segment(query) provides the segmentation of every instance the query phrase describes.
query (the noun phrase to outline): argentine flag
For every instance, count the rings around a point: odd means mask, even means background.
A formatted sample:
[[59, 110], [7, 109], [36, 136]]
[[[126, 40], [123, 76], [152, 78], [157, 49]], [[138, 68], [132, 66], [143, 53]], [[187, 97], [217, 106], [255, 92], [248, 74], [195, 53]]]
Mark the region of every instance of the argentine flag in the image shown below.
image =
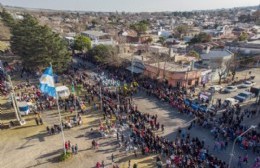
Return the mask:
[[54, 83], [54, 79], [52, 67], [47, 67], [49, 68], [46, 68], [40, 79], [40, 88], [41, 92], [45, 93], [46, 94], [47, 94], [52, 97], [56, 97], [56, 92]]

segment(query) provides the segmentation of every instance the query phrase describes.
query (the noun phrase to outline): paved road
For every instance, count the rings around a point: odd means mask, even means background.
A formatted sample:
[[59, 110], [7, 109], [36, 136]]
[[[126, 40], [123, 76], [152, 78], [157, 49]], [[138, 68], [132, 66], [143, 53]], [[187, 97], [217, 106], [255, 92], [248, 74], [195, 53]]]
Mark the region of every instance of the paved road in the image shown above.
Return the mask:
[[[158, 116], [158, 120], [160, 123], [164, 123], [165, 127], [165, 131], [163, 135], [170, 139], [172, 139], [177, 136], [176, 135], [176, 130], [181, 127], [181, 128], [185, 128], [187, 130], [186, 128], [188, 124], [186, 124], [194, 118], [187, 116], [188, 115], [178, 113], [175, 109], [171, 108], [167, 103], [164, 103], [155, 98], [146, 96], [145, 92], [141, 92], [134, 96], [134, 103], [137, 104], [138, 108], [141, 112], [143, 112], [151, 114], [157, 114]], [[214, 140], [212, 135], [210, 135], [210, 130], [206, 129], [196, 126], [197, 127], [191, 129], [190, 133], [191, 137], [197, 137], [204, 140], [207, 147], [208, 144], [209, 146], [209, 152], [212, 153], [219, 158], [225, 161], [226, 161], [227, 164], [229, 159], [229, 154], [231, 151], [231, 144], [230, 142], [229, 146], [226, 151], [217, 152], [213, 151]], [[233, 164], [237, 163], [238, 154], [239, 155], [244, 156], [247, 152], [243, 151], [237, 147], [236, 146], [234, 159]], [[253, 152], [249, 151], [248, 154], [249, 154], [250, 163], [252, 166], [253, 160], [254, 160], [256, 156], [251, 153]]]

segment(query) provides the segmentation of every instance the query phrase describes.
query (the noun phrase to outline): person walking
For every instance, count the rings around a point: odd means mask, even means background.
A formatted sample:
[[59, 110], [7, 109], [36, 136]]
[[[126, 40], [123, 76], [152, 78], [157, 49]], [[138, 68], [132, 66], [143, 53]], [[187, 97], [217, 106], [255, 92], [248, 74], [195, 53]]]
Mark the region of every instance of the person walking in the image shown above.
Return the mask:
[[71, 148], [72, 150], [72, 154], [75, 154], [75, 148], [73, 144]]

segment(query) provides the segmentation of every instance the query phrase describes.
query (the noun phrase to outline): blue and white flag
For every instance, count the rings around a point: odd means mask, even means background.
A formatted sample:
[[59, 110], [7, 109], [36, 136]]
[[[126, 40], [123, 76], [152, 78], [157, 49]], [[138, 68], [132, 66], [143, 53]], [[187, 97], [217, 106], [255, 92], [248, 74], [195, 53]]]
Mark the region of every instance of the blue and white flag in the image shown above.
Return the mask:
[[45, 93], [46, 94], [47, 94], [52, 97], [56, 97], [56, 92], [55, 88], [54, 79], [52, 67], [47, 67], [49, 68], [46, 68], [40, 79], [40, 88], [41, 92]]

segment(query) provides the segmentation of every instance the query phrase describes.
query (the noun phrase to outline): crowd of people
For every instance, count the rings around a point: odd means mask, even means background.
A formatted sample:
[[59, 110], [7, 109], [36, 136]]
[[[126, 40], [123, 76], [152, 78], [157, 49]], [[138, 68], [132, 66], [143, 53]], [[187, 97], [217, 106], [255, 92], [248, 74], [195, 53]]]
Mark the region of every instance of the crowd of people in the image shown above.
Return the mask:
[[[161, 124], [154, 121], [148, 117], [148, 120], [145, 119], [147, 114], [143, 114], [141, 113], [129, 104], [128, 105], [118, 107], [113, 103], [113, 99], [115, 100], [118, 95], [114, 92], [110, 92], [104, 89], [103, 92], [104, 96], [103, 101], [103, 105], [104, 119], [112, 114], [115, 114], [119, 123], [124, 123], [124, 120], [131, 124], [132, 132], [131, 137], [129, 142], [135, 142], [135, 146], [139, 142], [139, 147], [144, 155], [147, 151], [151, 152], [160, 153], [166, 145], [166, 149], [173, 149], [170, 154], [169, 151], [163, 152], [165, 156], [171, 158], [166, 160], [170, 164], [169, 160], [175, 164], [180, 165], [185, 164], [188, 162], [195, 163], [199, 165], [210, 164], [221, 167], [227, 167], [227, 164], [208, 154], [208, 149], [204, 146], [204, 142], [199, 140], [198, 138], [192, 138], [188, 137], [177, 138], [176, 143], [166, 140], [162, 137], [158, 137], [154, 135], [154, 130], [158, 130]], [[217, 100], [216, 108], [213, 112], [207, 113], [199, 110], [195, 110], [185, 104], [184, 100], [187, 95], [187, 88], [181, 88], [177, 89], [167, 85], [167, 83], [157, 81], [145, 78], [136, 78], [140, 88], [143, 88], [146, 92], [148, 96], [155, 96], [161, 101], [167, 102], [181, 113], [196, 117], [196, 121], [192, 122], [189, 128], [194, 124], [209, 129], [213, 136], [216, 142], [213, 148], [218, 151], [226, 149], [230, 141], [232, 141], [243, 132], [248, 129], [248, 126], [241, 124], [247, 112], [251, 118], [257, 113], [255, 109], [248, 111], [243, 111], [239, 105], [226, 107], [228, 106], [222, 104], [221, 100]], [[258, 132], [255, 130], [251, 130], [237, 141], [238, 145], [245, 150], [252, 150], [254, 153], [259, 154], [260, 137]], [[114, 70], [115, 73], [108, 73], [108, 76], [116, 80], [127, 81], [127, 71], [122, 70]], [[221, 115], [217, 113], [221, 107], [226, 106]], [[194, 149], [197, 149], [194, 151], [186, 151], [183, 146]], [[174, 162], [174, 158], [179, 158], [180, 162]], [[181, 151], [180, 154], [175, 152], [176, 149]], [[246, 155], [242, 158], [246, 161]], [[158, 139], [160, 145], [156, 144]], [[96, 91], [98, 95], [98, 90], [96, 87]], [[123, 120], [123, 116], [127, 116]], [[98, 72], [101, 72], [100, 68]], [[172, 145], [174, 147], [168, 147]]]
[[[106, 131], [115, 133], [120, 147], [125, 147], [126, 151], [133, 151], [136, 157], [139, 150], [142, 155], [159, 154], [156, 161], [158, 167], [162, 167], [161, 161], [165, 161], [167, 167], [183, 167], [187, 168], [200, 167], [224, 168], [228, 167], [227, 163], [215, 157], [209, 153], [209, 148], [204, 141], [196, 137], [192, 137], [183, 129], [179, 129], [177, 137], [173, 141], [155, 134], [159, 131], [164, 132], [164, 123], [159, 123], [157, 115], [150, 115], [139, 111], [137, 107], [131, 100], [133, 93], [138, 90], [143, 89], [148, 96], [156, 97], [160, 101], [166, 102], [174, 108], [178, 109], [179, 112], [196, 118], [187, 129], [191, 129], [194, 124], [209, 130], [214, 138], [215, 141], [214, 150], [219, 152], [226, 149], [229, 143], [249, 128], [241, 122], [246, 118], [253, 117], [258, 113], [255, 109], [246, 110], [242, 110], [239, 105], [226, 107], [222, 113], [218, 115], [218, 111], [222, 106], [219, 100], [215, 111], [207, 113], [199, 110], [195, 110], [185, 103], [185, 99], [188, 91], [186, 88], [173, 88], [165, 82], [160, 82], [146, 78], [136, 77], [134, 80], [139, 84], [138, 89], [134, 90], [130, 89], [130, 94], [126, 96], [122, 90], [116, 91], [112, 91], [104, 86], [99, 87], [102, 84], [114, 85], [115, 82], [128, 83], [132, 80], [128, 71], [120, 69], [115, 70], [106, 72], [106, 81], [102, 82], [104, 75], [102, 72], [102, 67], [95, 69], [96, 73], [103, 74], [93, 79], [95, 81], [90, 83], [90, 76], [86, 73], [80, 72], [75, 68], [64, 75], [65, 82], [75, 85], [82, 85], [87, 92], [84, 97], [83, 103], [90, 105], [93, 104], [93, 109], [102, 108], [105, 124], [101, 120], [100, 125], [100, 132]], [[22, 92], [19, 96], [23, 100], [35, 103], [35, 113], [41, 112], [45, 110], [50, 110], [57, 105], [55, 100], [49, 97], [42, 95], [36, 87], [30, 86], [17, 86], [17, 89], [30, 88], [30, 94], [26, 91]], [[79, 101], [76, 96], [71, 95], [68, 99], [58, 101], [62, 110], [67, 111], [80, 111], [72, 120], [69, 118], [64, 120], [61, 125], [65, 128], [70, 128], [74, 125], [79, 125], [82, 123], [81, 114], [88, 112], [81, 108]], [[260, 134], [256, 130], [252, 130], [238, 139], [237, 143], [242, 149], [247, 151], [251, 150], [259, 156], [260, 150]], [[47, 132], [51, 135], [62, 131], [58, 124], [51, 127], [47, 126]], [[74, 153], [78, 153], [78, 148], [77, 144], [71, 146], [69, 140], [65, 145], [66, 150], [70, 150]], [[247, 162], [246, 155], [238, 157], [238, 165]], [[103, 105], [94, 103], [95, 97], [99, 97]], [[94, 149], [98, 148], [98, 142], [93, 139], [92, 144]], [[259, 165], [260, 159], [257, 157], [254, 164], [255, 168]], [[111, 122], [112, 116], [116, 116], [116, 122]], [[100, 168], [103, 164], [97, 164]], [[100, 87], [102, 93], [100, 95]]]

